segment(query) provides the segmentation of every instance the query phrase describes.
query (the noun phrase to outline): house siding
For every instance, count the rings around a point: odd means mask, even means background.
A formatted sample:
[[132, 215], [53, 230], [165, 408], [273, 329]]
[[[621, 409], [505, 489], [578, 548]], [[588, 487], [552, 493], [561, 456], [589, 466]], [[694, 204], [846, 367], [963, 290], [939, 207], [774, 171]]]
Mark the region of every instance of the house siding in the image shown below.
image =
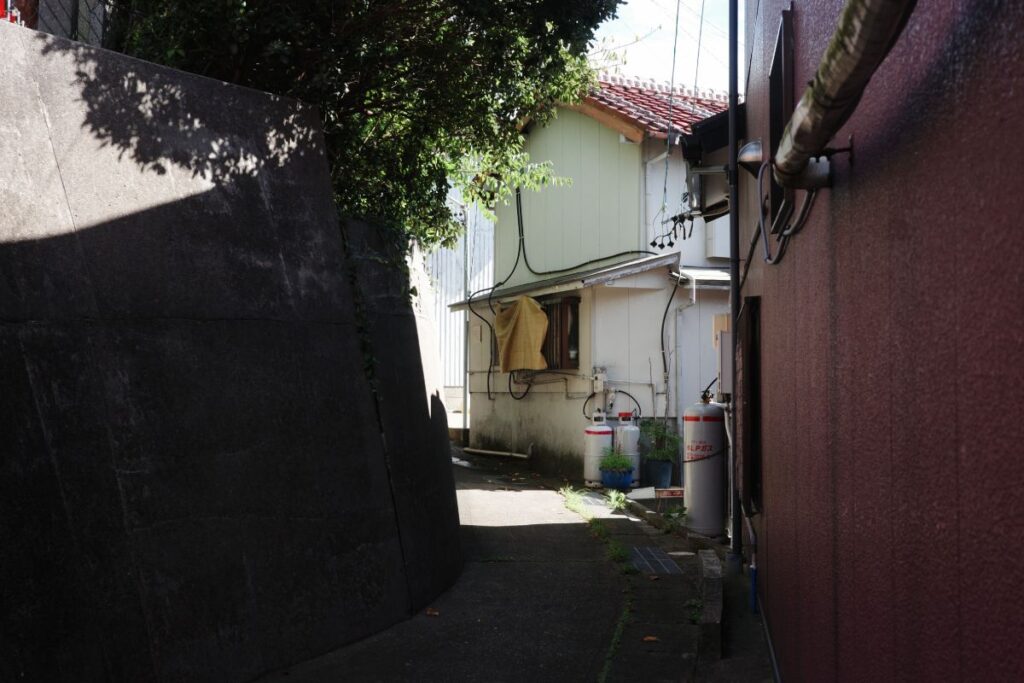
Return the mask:
[[[535, 270], [542, 271], [565, 268], [593, 259], [640, 248], [641, 194], [640, 169], [642, 145], [620, 142], [618, 133], [572, 110], [560, 110], [557, 119], [545, 127], [536, 127], [528, 134], [526, 148], [534, 162], [551, 161], [555, 175], [572, 179], [571, 186], [549, 186], [535, 192], [523, 191], [522, 196], [524, 232], [530, 264]], [[496, 213], [499, 225], [508, 227], [496, 231], [495, 248], [496, 277], [504, 278], [512, 271], [518, 248], [516, 205], [514, 199], [506, 205], [499, 206]], [[513, 285], [537, 281], [551, 276], [535, 275], [521, 263], [506, 284]]]
[[[856, 113], [834, 139], [840, 147], [854, 133], [855, 164], [837, 155], [833, 188], [821, 193], [808, 222], [780, 266], [768, 267], [755, 258], [743, 295], [762, 297], [762, 425], [764, 512], [758, 516], [762, 599], [785, 681], [935, 680], [1020, 680], [1024, 675], [1024, 656], [1019, 647], [1024, 621], [1019, 605], [1024, 572], [1023, 469], [1019, 457], [1024, 436], [1024, 246], [1018, 226], [1024, 200], [1012, 163], [1024, 154], [1024, 44], [1024, 5], [981, 0], [954, 4], [922, 0], [893, 51], [875, 74]], [[746, 2], [752, 59], [747, 101], [749, 136], [768, 140], [768, 75], [781, 11], [789, 1]], [[810, 80], [835, 24], [837, 3], [797, 2], [794, 6], [796, 84]], [[749, 176], [742, 175], [741, 246], [750, 239], [758, 201]]]
[[[578, 477], [582, 475], [583, 402], [594, 390], [593, 367], [606, 367], [609, 388], [628, 392], [638, 400], [642, 414], [677, 417], [679, 408], [693, 402], [718, 371], [711, 319], [729, 310], [727, 292], [699, 291], [697, 306], [689, 307], [689, 291], [681, 285], [669, 303], [673, 283], [661, 269], [580, 291], [580, 368], [577, 376], [543, 375], [524, 400], [515, 400], [508, 393], [508, 374], [491, 372], [491, 398], [487, 396], [488, 328], [476, 316], [470, 318], [471, 443], [479, 447], [526, 451], [532, 448], [539, 467]], [[560, 268], [624, 251], [652, 249], [648, 243], [665, 229], [661, 221], [682, 211], [687, 167], [676, 147], [668, 162], [669, 194], [664, 194], [665, 162], [647, 163], [665, 151], [665, 141], [649, 140], [639, 144], [621, 142], [617, 132], [577, 112], [563, 109], [549, 127], [532, 129], [526, 143], [533, 162], [551, 161], [556, 175], [572, 178], [572, 186], [522, 192], [526, 248], [532, 267], [539, 271]], [[495, 230], [495, 282], [512, 272], [518, 247], [517, 220], [514, 202], [498, 209]], [[705, 230], [699, 218], [690, 239], [677, 238], [673, 248], [655, 249], [655, 253], [679, 252], [682, 265], [723, 267], [723, 261], [705, 259]], [[659, 334], [667, 305], [669, 309], [664, 332], [670, 365], [668, 397], [663, 376]], [[552, 276], [532, 274], [521, 261], [505, 286], [533, 282]], [[634, 409], [631, 400], [620, 394], [612, 411]], [[485, 302], [473, 308], [490, 321], [492, 317]], [[677, 334], [685, 342], [678, 352], [675, 341]]]

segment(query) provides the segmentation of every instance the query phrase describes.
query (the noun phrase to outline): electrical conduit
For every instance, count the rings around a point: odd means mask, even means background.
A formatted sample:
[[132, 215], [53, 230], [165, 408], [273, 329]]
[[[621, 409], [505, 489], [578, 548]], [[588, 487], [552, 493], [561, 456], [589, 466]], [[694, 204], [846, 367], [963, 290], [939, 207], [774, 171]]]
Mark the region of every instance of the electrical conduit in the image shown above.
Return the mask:
[[807, 88], [786, 127], [774, 159], [774, 176], [779, 185], [789, 188], [811, 187], [814, 181], [805, 177], [810, 159], [823, 153], [827, 144], [854, 112], [870, 79], [899, 37], [916, 4], [916, 0], [848, 0], [814, 77]]

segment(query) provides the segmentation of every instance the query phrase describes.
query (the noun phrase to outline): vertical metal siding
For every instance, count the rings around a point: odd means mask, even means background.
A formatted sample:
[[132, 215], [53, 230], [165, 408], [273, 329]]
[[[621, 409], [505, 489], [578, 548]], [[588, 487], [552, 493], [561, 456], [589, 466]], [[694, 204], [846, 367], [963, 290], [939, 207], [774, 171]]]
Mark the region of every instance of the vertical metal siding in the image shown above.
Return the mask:
[[466, 246], [465, 240], [468, 239], [469, 283], [470, 293], [494, 285], [493, 224], [478, 209], [470, 207], [468, 211], [466, 235], [462, 237], [454, 248], [441, 248], [430, 254], [427, 259], [427, 268], [434, 286], [436, 322], [439, 335], [438, 346], [440, 350], [444, 385], [448, 387], [462, 387], [464, 379], [464, 329], [467, 312], [450, 312], [447, 306], [465, 298]]

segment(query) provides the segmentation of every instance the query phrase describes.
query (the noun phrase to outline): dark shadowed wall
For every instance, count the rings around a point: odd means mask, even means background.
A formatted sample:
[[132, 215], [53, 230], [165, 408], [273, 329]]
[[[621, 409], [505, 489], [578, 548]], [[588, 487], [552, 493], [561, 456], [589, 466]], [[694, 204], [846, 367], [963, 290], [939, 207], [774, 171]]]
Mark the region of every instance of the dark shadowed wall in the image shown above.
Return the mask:
[[0, 681], [242, 681], [335, 648], [405, 618], [450, 585], [462, 567], [444, 409], [425, 394], [413, 314], [394, 258], [374, 228], [336, 220], [316, 112], [294, 102], [165, 69], [3, 23], [0, 38], [5, 64], [0, 89]]
[[[1024, 5], [1018, 2], [920, 0], [901, 39], [875, 76], [854, 116], [835, 139], [840, 147], [854, 134], [855, 160], [836, 156], [834, 188], [820, 194], [808, 225], [793, 241], [781, 266], [765, 266], [757, 255], [743, 296], [762, 296], [762, 426], [764, 510], [759, 517], [763, 600], [785, 680], [859, 681], [1020, 680], [1024, 677], [1024, 613], [1021, 609], [1024, 562], [1024, 246], [1019, 222], [1024, 210], [1021, 165], [1024, 147]], [[747, 51], [752, 55], [748, 94], [749, 137], [768, 140], [768, 76], [782, 9], [790, 4], [779, 0], [747, 1]], [[812, 76], [842, 7], [841, 1], [793, 2], [796, 96]], [[750, 177], [743, 174], [742, 253], [753, 231], [757, 201]]]

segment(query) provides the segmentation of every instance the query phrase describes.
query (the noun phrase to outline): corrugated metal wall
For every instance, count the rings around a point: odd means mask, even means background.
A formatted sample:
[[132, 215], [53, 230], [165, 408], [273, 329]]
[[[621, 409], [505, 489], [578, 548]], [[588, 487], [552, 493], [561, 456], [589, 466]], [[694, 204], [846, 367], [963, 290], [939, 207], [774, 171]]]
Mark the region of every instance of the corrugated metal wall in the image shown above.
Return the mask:
[[427, 256], [427, 268], [432, 281], [435, 300], [436, 324], [439, 336], [438, 347], [440, 351], [444, 385], [448, 387], [462, 387], [464, 379], [464, 329], [467, 312], [449, 312], [448, 305], [466, 299], [467, 272], [469, 292], [475, 292], [494, 284], [493, 255], [493, 224], [477, 209], [470, 207], [467, 212], [467, 233], [453, 249], [439, 249]]

